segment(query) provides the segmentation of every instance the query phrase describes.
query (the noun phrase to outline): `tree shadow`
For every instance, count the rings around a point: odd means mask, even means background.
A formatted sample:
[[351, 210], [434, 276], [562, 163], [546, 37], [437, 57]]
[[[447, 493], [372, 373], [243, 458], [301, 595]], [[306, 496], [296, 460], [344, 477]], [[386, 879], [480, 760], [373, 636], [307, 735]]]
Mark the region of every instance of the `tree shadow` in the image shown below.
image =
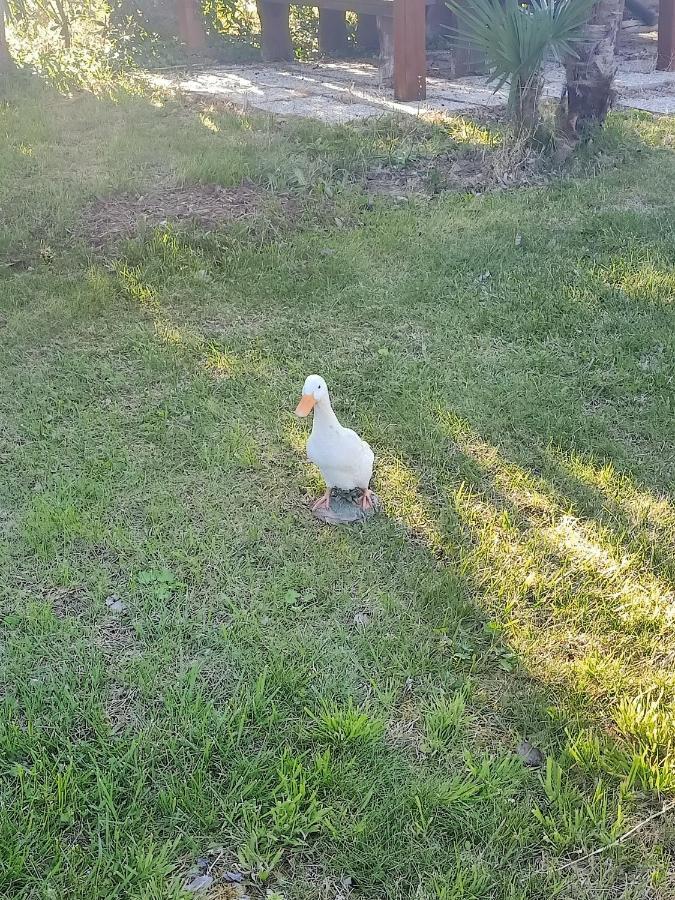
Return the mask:
[[[514, 463], [450, 412], [443, 420], [425, 424], [436, 431], [441, 444], [450, 437], [460, 451], [453, 475], [437, 471], [433, 499], [412, 467], [399, 459], [379, 465], [378, 487], [390, 512], [437, 555], [460, 569], [479, 608], [499, 622], [506, 642], [515, 650], [529, 676], [541, 683], [568, 718], [566, 726], [578, 735], [590, 725], [625, 756], [627, 776], [631, 758], [645, 763], [637, 781], [641, 788], [657, 793], [675, 788], [668, 752], [675, 738], [670, 723], [672, 696], [672, 664], [675, 633], [675, 601], [669, 564], [658, 564], [669, 557], [668, 530], [661, 532], [662, 545], [656, 556], [645, 555], [644, 544], [654, 544], [654, 532], [641, 530], [634, 520], [624, 519], [625, 531], [596, 512], [607, 508], [604, 497], [595, 497], [592, 511], [581, 508], [588, 493], [573, 480], [555, 482]], [[675, 515], [668, 499], [654, 497], [624, 476], [622, 484], [630, 502], [635, 496], [666, 524]], [[652, 716], [660, 738], [650, 744], [647, 721]], [[466, 473], [477, 468], [480, 475], [467, 483]], [[602, 761], [596, 758], [595, 776], [602, 771]]]
[[[461, 659], [463, 646], [483, 645], [476, 670], [469, 667], [476, 684], [477, 714], [473, 739], [497, 753], [512, 752], [519, 738], [527, 737], [561, 762], [566, 774], [589, 799], [604, 781], [610, 804], [604, 812], [611, 819], [623, 800], [630, 815], [639, 817], [643, 803], [670, 795], [675, 789], [672, 668], [675, 643], [675, 598], [666, 572], [640, 550], [641, 531], [631, 519], [632, 532], [618, 528], [603, 495], [595, 496], [591, 510], [583, 506], [588, 494], [573, 478], [554, 480], [514, 463], [451, 412], [442, 419], [427, 417], [424, 430], [434, 432], [441, 447], [454, 443], [446, 471], [432, 470], [380, 447], [376, 485], [387, 515], [405, 529], [409, 539], [429, 556], [428, 568], [434, 572], [430, 588], [420, 585], [418, 607], [429, 626], [445, 637]], [[636, 496], [653, 514], [671, 520], [673, 507], [624, 476], [620, 483], [629, 501]], [[548, 827], [551, 840], [563, 813], [551, 795]], [[650, 837], [637, 841], [643, 854], [651, 842]], [[375, 549], [372, 541], [365, 541], [364, 556]]]

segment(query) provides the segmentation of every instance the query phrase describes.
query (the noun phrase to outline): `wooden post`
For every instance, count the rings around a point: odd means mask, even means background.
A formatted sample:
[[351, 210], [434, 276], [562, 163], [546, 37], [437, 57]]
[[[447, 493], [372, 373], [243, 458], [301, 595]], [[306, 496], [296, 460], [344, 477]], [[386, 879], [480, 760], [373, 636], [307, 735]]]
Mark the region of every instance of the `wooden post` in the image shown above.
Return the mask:
[[262, 55], [264, 61], [292, 60], [294, 56], [289, 27], [289, 6], [264, 0], [257, 0], [257, 8], [261, 25]]
[[[380, 58], [379, 75], [382, 86], [391, 87], [393, 82], [394, 66], [394, 48], [393, 25], [393, 18], [388, 16], [377, 17], [377, 25], [379, 34], [380, 54]], [[394, 4], [398, 0], [393, 0]]]
[[675, 71], [675, 0], [659, 0], [658, 35], [657, 69], [664, 71]]
[[394, 0], [393, 34], [394, 52], [394, 71], [393, 75], [395, 99], [407, 102], [426, 99], [426, 34], [425, 17], [426, 9], [425, 0]]
[[434, 0], [433, 3], [428, 4], [426, 12], [426, 31], [428, 39], [447, 36], [450, 28], [456, 27], [456, 18], [443, 0]]
[[379, 38], [376, 15], [359, 14], [356, 27], [356, 43], [358, 48], [366, 52], [377, 52], [379, 48]]
[[318, 38], [320, 52], [327, 56], [344, 56], [348, 51], [348, 37], [345, 11], [329, 9], [319, 7], [319, 14]]
[[196, 51], [206, 48], [206, 37], [201, 19], [200, 10], [197, 6], [195, 0], [177, 0], [176, 9], [179, 36], [182, 42], [191, 50]]

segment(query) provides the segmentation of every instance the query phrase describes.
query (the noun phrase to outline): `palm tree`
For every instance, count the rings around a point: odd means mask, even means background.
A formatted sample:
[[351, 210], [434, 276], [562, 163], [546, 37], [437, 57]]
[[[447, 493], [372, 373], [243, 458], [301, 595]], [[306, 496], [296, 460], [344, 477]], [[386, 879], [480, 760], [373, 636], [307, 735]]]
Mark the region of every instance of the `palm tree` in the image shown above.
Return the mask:
[[562, 113], [571, 134], [578, 137], [591, 125], [603, 124], [610, 107], [613, 95], [612, 87], [617, 67], [615, 49], [624, 9], [624, 0], [597, 0], [590, 18], [584, 30], [583, 39], [576, 45], [576, 56], [566, 58], [566, 86], [562, 104]]
[[495, 91], [509, 84], [509, 109], [517, 132], [533, 134], [540, 121], [539, 103], [543, 87], [543, 64], [546, 57], [551, 54], [561, 60], [574, 54], [576, 42], [590, 13], [594, 0], [493, 0], [447, 0], [447, 4], [457, 19], [458, 27], [453, 30], [456, 42], [469, 46], [480, 52], [486, 60], [488, 79], [496, 83]]

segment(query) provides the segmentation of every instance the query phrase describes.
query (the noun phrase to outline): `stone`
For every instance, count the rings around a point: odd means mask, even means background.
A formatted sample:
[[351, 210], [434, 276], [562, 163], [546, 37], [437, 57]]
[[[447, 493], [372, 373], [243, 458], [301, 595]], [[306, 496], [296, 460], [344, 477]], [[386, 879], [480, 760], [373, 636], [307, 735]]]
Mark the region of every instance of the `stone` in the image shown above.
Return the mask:
[[323, 508], [312, 511], [315, 518], [322, 523], [332, 525], [343, 525], [361, 523], [365, 522], [373, 516], [379, 510], [381, 505], [377, 496], [373, 494], [375, 505], [371, 508], [365, 510], [360, 506], [361, 491], [346, 492], [334, 489], [331, 493], [330, 507], [327, 509]]

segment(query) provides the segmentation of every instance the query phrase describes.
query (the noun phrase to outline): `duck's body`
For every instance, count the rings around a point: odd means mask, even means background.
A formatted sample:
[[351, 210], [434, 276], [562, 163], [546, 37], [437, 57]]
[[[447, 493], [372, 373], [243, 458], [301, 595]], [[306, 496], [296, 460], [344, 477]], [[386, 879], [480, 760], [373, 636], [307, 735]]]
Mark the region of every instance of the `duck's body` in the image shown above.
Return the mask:
[[296, 410], [297, 414], [303, 416], [314, 410], [313, 428], [307, 444], [307, 458], [318, 467], [326, 483], [327, 491], [315, 507], [328, 506], [330, 502], [330, 493], [333, 488], [345, 491], [362, 490], [364, 507], [372, 504], [372, 497], [369, 486], [373, 470], [374, 454], [370, 446], [351, 429], [345, 428], [339, 422], [332, 408], [326, 384], [319, 376], [309, 376], [305, 383], [302, 399]]
[[363, 441], [355, 431], [341, 426], [329, 402], [315, 405], [312, 431], [307, 444], [307, 456], [320, 470], [328, 488], [336, 488], [346, 491], [358, 489], [364, 490], [368, 488], [372, 475], [374, 460], [374, 454], [367, 442]]

